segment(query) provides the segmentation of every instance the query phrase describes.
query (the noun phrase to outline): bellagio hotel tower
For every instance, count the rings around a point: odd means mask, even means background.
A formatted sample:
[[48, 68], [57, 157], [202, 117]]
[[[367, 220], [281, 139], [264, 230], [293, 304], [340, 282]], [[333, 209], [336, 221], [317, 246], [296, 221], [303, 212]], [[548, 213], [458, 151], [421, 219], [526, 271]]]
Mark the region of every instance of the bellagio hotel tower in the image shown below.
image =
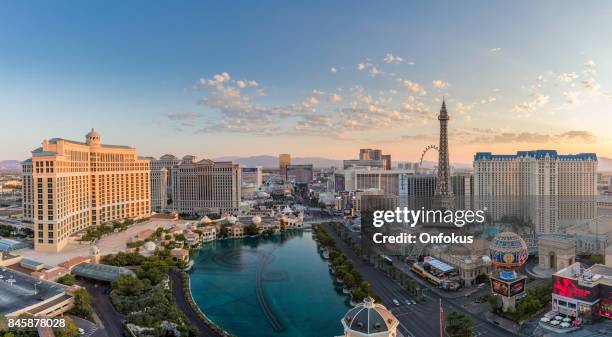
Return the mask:
[[106, 145], [101, 144], [99, 134], [92, 129], [87, 135], [85, 143], [57, 138], [42, 141], [42, 147], [32, 150], [32, 158], [22, 162], [23, 178], [23, 198], [24, 216], [33, 223], [35, 250], [40, 251], [57, 252], [62, 250], [67, 244], [71, 235], [90, 227], [128, 218], [139, 218], [150, 214], [150, 194], [149, 161], [138, 157], [135, 148], [126, 146]]

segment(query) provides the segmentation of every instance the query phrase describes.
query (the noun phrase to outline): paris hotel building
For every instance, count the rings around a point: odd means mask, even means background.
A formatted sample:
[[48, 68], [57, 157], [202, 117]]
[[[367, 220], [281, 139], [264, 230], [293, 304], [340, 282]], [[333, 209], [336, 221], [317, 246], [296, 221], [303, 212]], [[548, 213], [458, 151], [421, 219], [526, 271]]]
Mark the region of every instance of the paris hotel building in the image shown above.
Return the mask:
[[99, 134], [92, 129], [86, 136], [85, 143], [57, 138], [42, 141], [42, 147], [32, 150], [32, 158], [22, 162], [23, 178], [23, 205], [25, 218], [33, 223], [35, 249], [38, 251], [59, 252], [66, 246], [71, 235], [88, 227], [99, 225], [115, 220], [147, 216], [151, 213], [150, 198], [150, 178], [149, 161], [138, 158], [135, 147], [108, 145], [101, 144]]

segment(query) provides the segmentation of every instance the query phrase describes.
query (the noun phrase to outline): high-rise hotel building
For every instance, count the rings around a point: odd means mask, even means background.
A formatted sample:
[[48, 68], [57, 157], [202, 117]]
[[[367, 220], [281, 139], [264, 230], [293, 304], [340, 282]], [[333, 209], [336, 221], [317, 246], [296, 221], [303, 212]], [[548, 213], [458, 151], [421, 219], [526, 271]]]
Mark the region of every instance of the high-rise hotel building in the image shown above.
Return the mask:
[[150, 214], [150, 196], [149, 161], [138, 158], [135, 148], [126, 146], [106, 145], [101, 144], [99, 134], [92, 129], [87, 135], [85, 143], [57, 138], [43, 141], [42, 146], [32, 151], [32, 158], [22, 162], [24, 190], [23, 197], [24, 216], [33, 223], [35, 250], [40, 251], [58, 252], [66, 246], [69, 236], [90, 226], [100, 225], [115, 220], [141, 217]]
[[496, 155], [489, 152], [480, 152], [475, 155], [474, 164], [474, 201], [477, 208], [482, 209], [486, 207], [494, 220], [498, 220], [505, 216], [520, 217], [533, 223], [535, 231], [542, 233], [554, 233], [559, 231], [561, 227], [583, 222], [596, 217], [597, 175], [597, 156], [593, 153], [582, 153], [574, 155], [559, 155], [555, 150], [537, 150], [535, 151], [519, 151], [514, 155]]
[[171, 168], [182, 163], [175, 155], [165, 154], [158, 159], [150, 158], [150, 165], [151, 173], [150, 171], [151, 187], [151, 209], [156, 212], [163, 212], [167, 210], [169, 198], [172, 190], [170, 174]]
[[287, 166], [292, 164], [291, 163], [291, 155], [289, 154], [280, 154], [279, 157], [279, 173], [282, 179], [287, 179]]
[[241, 198], [241, 169], [238, 164], [231, 162], [216, 162], [206, 159], [198, 160], [195, 156], [187, 155], [180, 159], [172, 155], [163, 155], [159, 160], [151, 159], [151, 171], [152, 207], [154, 211], [175, 211], [179, 213], [196, 214], [219, 213], [227, 212], [234, 213], [238, 211]]

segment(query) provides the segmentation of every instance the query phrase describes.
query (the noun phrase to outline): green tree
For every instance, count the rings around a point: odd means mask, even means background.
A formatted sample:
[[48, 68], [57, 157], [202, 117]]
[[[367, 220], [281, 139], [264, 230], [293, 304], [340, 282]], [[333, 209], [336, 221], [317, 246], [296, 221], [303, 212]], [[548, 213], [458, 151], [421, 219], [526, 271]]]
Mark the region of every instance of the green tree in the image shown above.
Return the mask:
[[70, 317], [64, 317], [65, 323], [65, 327], [61, 328], [57, 328], [53, 329], [54, 333], [56, 337], [78, 337], [80, 336], [79, 329], [78, 327]]
[[93, 311], [91, 307], [89, 294], [86, 289], [82, 288], [75, 291], [74, 296], [74, 307], [70, 311], [70, 313], [78, 317], [85, 318], [83, 319], [91, 320], [91, 318]]
[[169, 267], [166, 262], [156, 257], [152, 257], [143, 263], [136, 271], [136, 273], [140, 279], [148, 279], [153, 286], [161, 282]]
[[259, 234], [257, 226], [253, 224], [249, 225], [244, 227], [244, 231], [245, 235], [246, 235], [250, 236]]
[[500, 306], [500, 301], [498, 296], [496, 296], [490, 295], [487, 300], [490, 306], [492, 312], [495, 312]]
[[70, 286], [74, 285], [76, 282], [75, 276], [68, 274], [61, 277], [57, 280], [58, 283]]
[[121, 296], [129, 297], [132, 296], [139, 296], [147, 292], [151, 289], [151, 285], [149, 279], [141, 280], [131, 275], [121, 275], [112, 285], [114, 291]]
[[454, 311], [451, 311], [446, 318], [446, 330], [449, 336], [454, 337], [471, 337], [473, 333], [473, 322], [470, 316], [460, 314]]

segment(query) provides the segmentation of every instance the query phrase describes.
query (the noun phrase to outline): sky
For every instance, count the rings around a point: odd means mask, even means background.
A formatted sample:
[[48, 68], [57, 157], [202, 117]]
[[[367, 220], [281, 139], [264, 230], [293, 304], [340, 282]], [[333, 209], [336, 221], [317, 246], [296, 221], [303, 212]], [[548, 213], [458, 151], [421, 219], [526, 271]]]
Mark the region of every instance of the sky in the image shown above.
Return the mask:
[[101, 134], [103, 143], [135, 146], [141, 156], [194, 154], [206, 158], [288, 153], [295, 157], [314, 156], [335, 159], [356, 158], [359, 148], [379, 148], [399, 161], [418, 161], [423, 148], [438, 141], [437, 113], [444, 96], [450, 116], [449, 137], [451, 162], [470, 163], [475, 152], [513, 153], [518, 150], [555, 149], [564, 153], [592, 152], [612, 158], [612, 140], [609, 135], [612, 118], [612, 2], [606, 1], [274, 1], [15, 1], [3, 3], [0, 19], [0, 159], [25, 159], [45, 139], [56, 137], [79, 140], [93, 127]]

